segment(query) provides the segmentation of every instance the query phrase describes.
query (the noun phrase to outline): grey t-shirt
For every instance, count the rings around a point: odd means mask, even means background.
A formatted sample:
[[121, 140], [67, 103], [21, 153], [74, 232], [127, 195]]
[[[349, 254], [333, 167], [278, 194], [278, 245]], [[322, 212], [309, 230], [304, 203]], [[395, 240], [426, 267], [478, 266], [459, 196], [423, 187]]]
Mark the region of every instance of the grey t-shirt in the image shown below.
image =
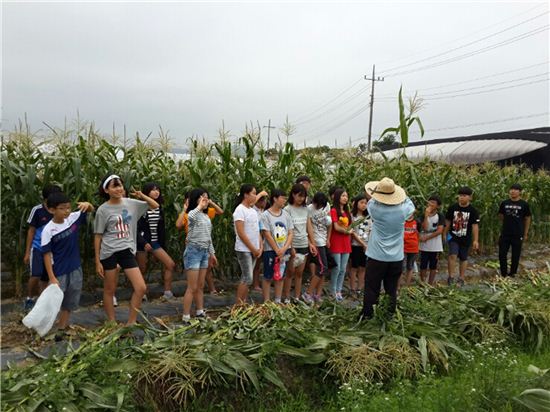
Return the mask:
[[[282, 210], [280, 215], [276, 216], [272, 214], [268, 209], [262, 213], [261, 224], [262, 231], [266, 231], [270, 233], [278, 247], [283, 247], [286, 242], [290, 231], [294, 229], [293, 221], [289, 214], [284, 210]], [[273, 249], [265, 239], [264, 244], [264, 251], [272, 251]]]
[[289, 214], [292, 219], [293, 224], [294, 228], [294, 232], [292, 243], [292, 248], [306, 248], [309, 246], [307, 230], [307, 221], [309, 213], [307, 207], [303, 206], [298, 206], [288, 205], [283, 209]]
[[[329, 214], [327, 214], [326, 208], [320, 209], [316, 209], [314, 205], [312, 204], [308, 206], [309, 215], [312, 223], [313, 230], [313, 234], [316, 246], [321, 247], [327, 244], [328, 229], [331, 225], [332, 221]], [[330, 214], [330, 208], [329, 211]]]
[[102, 239], [100, 251], [100, 260], [108, 258], [116, 252], [129, 248], [134, 255], [136, 252], [137, 228], [137, 223], [139, 219], [148, 209], [148, 204], [144, 201], [126, 198], [123, 198], [120, 204], [110, 204], [106, 202], [101, 205], [97, 210], [94, 223], [94, 234], [102, 234]]

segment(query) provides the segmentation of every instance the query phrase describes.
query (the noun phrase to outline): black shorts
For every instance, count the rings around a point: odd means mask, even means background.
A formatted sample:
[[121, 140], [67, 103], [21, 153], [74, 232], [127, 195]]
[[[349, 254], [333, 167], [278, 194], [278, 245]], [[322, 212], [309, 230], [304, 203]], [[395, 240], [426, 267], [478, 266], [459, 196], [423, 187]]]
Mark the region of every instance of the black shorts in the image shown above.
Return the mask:
[[409, 253], [405, 252], [404, 254], [405, 256], [403, 262], [403, 271], [406, 271], [413, 270], [416, 259], [418, 254], [416, 253]]
[[327, 254], [327, 250], [326, 246], [317, 246], [317, 254], [315, 257], [311, 256], [311, 261], [314, 265], [318, 266], [317, 272], [316, 274], [320, 277], [328, 273], [329, 268]]
[[129, 269], [134, 268], [138, 266], [135, 256], [130, 249], [126, 249], [116, 252], [107, 258], [100, 261], [105, 271], [110, 270], [116, 269], [118, 263], [122, 269]]
[[438, 266], [438, 258], [439, 252], [420, 251], [420, 270], [424, 270], [428, 269], [432, 270], [436, 270]]
[[363, 246], [352, 246], [351, 259], [351, 267], [353, 268], [366, 267], [366, 255]]

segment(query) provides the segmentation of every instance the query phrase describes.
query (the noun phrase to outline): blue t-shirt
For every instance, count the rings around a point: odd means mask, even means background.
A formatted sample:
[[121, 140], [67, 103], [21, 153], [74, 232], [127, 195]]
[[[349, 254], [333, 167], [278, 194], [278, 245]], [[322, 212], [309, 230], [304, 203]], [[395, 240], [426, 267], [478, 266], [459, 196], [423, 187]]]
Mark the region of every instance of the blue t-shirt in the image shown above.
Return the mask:
[[43, 253], [51, 252], [52, 256], [53, 270], [56, 277], [62, 276], [68, 274], [81, 266], [79, 246], [79, 227], [86, 222], [86, 213], [78, 211], [70, 214], [68, 218], [62, 223], [56, 223], [52, 220], [46, 225], [42, 231], [41, 245]]
[[52, 218], [54, 216], [41, 204], [34, 206], [31, 211], [28, 218], [27, 223], [35, 228], [35, 234], [32, 241], [32, 248], [40, 250], [41, 242], [41, 234], [44, 227]]
[[409, 216], [413, 213], [415, 209], [414, 205], [410, 199], [406, 197], [405, 201], [397, 205], [385, 205], [372, 199], [368, 202], [367, 209], [369, 214], [372, 219], [372, 226], [366, 254], [369, 258], [385, 262], [394, 262], [403, 260], [404, 256], [404, 223]]

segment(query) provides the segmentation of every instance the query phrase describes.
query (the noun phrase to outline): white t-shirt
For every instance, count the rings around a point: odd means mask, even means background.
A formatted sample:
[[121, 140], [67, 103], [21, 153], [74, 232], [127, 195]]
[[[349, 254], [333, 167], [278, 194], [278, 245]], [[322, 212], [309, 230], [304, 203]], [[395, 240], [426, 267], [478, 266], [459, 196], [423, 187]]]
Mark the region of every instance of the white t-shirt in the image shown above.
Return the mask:
[[313, 234], [316, 246], [320, 247], [322, 246], [326, 246], [327, 242], [328, 228], [332, 223], [330, 215], [327, 215], [326, 208], [322, 209], [316, 209], [314, 205], [310, 204], [308, 207], [309, 216], [311, 220], [313, 229]]
[[[242, 204], [239, 204], [233, 214], [233, 222], [244, 221], [244, 230], [246, 235], [255, 248], [260, 248], [260, 228], [258, 214], [252, 207], [247, 207]], [[251, 252], [238, 235], [235, 226], [235, 233], [236, 237], [235, 246], [235, 251], [246, 252]]]
[[[443, 250], [442, 236], [440, 235], [423, 242], [419, 242], [419, 250], [427, 252], [442, 252]], [[440, 216], [437, 212], [435, 215], [428, 217], [428, 230], [424, 230], [421, 225], [420, 232], [422, 234], [430, 234], [437, 231], [439, 225], [443, 225], [445, 221], [440, 221]]]

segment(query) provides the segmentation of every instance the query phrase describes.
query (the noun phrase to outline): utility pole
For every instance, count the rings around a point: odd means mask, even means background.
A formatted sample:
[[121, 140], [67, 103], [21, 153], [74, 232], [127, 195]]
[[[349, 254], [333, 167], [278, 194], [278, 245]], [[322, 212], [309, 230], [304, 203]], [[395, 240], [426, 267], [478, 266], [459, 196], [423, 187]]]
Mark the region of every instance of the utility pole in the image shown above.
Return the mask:
[[263, 128], [267, 128], [268, 129], [267, 134], [268, 134], [267, 141], [267, 148], [269, 151], [270, 143], [270, 131], [271, 129], [275, 129], [275, 126], [271, 126], [271, 119], [269, 119], [268, 124], [268, 126], [263, 126]]
[[373, 115], [374, 93], [374, 89], [375, 81], [384, 81], [384, 77], [380, 77], [376, 78], [375, 75], [375, 65], [373, 65], [372, 78], [367, 78], [366, 74], [364, 77], [367, 81], [368, 80], [372, 81], [370, 106], [369, 126], [368, 135], [368, 151], [372, 150], [371, 149], [371, 141], [372, 127]]

